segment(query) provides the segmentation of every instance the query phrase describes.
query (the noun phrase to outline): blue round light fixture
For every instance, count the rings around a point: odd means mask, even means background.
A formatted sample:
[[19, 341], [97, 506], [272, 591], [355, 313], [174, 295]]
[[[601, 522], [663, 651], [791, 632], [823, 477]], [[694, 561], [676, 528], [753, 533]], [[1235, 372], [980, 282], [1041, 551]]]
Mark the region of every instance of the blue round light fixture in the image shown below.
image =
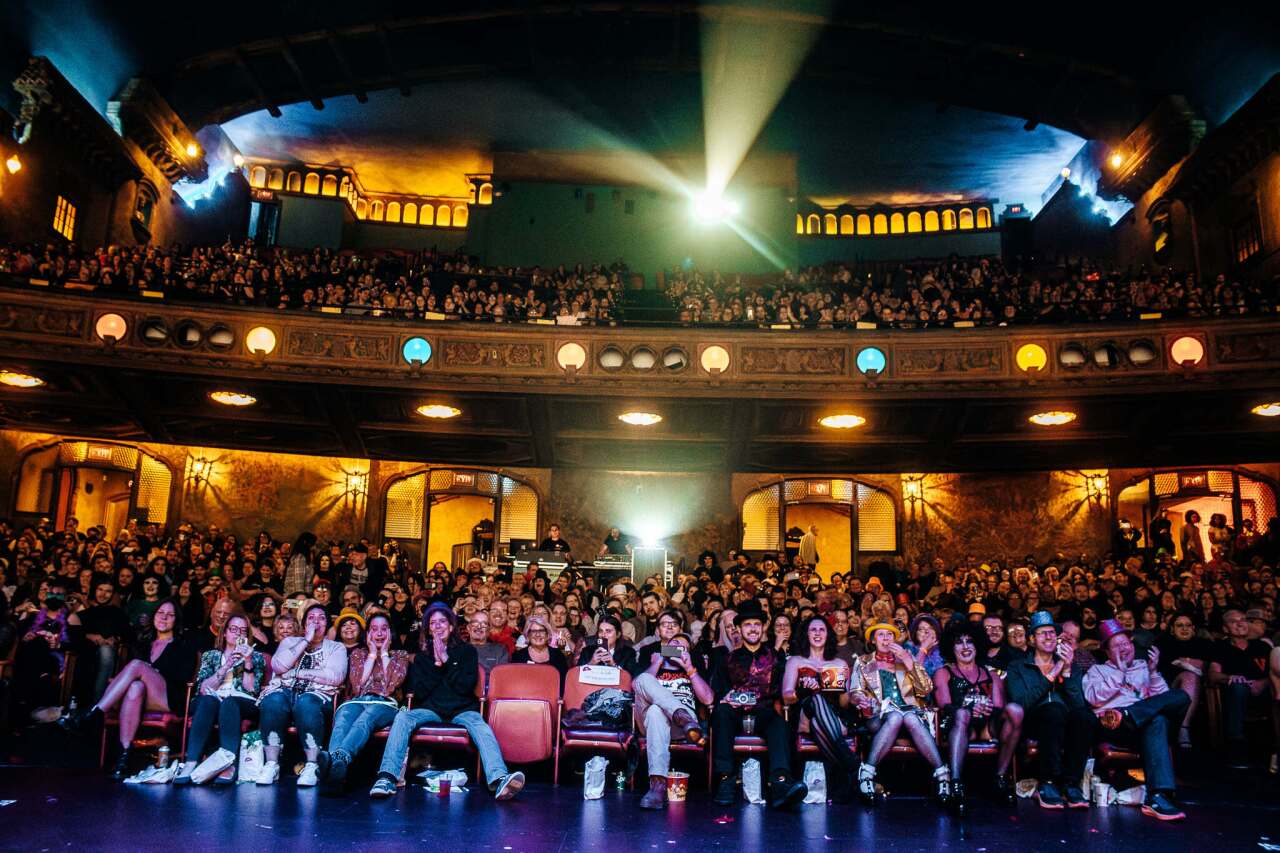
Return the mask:
[[432, 356], [432, 347], [426, 339], [421, 337], [414, 337], [405, 341], [402, 348], [402, 354], [405, 361], [410, 364], [426, 364]]
[[865, 347], [858, 354], [856, 358], [857, 368], [864, 374], [872, 371], [883, 373], [886, 366], [886, 357], [882, 350], [875, 347]]

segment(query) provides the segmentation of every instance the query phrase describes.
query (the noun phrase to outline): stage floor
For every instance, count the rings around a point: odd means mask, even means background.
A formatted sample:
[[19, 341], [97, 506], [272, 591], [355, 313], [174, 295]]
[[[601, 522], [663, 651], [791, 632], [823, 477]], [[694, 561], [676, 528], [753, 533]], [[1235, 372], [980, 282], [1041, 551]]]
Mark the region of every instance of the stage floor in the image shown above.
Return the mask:
[[1240, 777], [1238, 790], [1219, 788], [1189, 792], [1182, 801], [1190, 817], [1179, 823], [1160, 823], [1128, 807], [1049, 813], [1025, 799], [1013, 808], [998, 808], [975, 798], [970, 815], [961, 821], [943, 814], [933, 802], [917, 797], [896, 797], [881, 807], [806, 805], [791, 813], [777, 813], [760, 806], [715, 807], [701, 790], [688, 802], [657, 814], [637, 809], [635, 793], [607, 791], [603, 800], [584, 801], [578, 788], [532, 783], [515, 801], [499, 804], [480, 789], [442, 799], [411, 786], [390, 800], [372, 803], [362, 791], [334, 799], [296, 788], [288, 777], [275, 787], [197, 788], [121, 785], [93, 770], [0, 767], [0, 799], [18, 801], [0, 808], [0, 849], [30, 851], [62, 848], [128, 850], [288, 849], [337, 850], [372, 844], [378, 849], [428, 848], [433, 851], [623, 851], [629, 853], [670, 850], [774, 851], [890, 851], [962, 849], [986, 853], [1087, 850], [1100, 851], [1263, 850], [1259, 842], [1280, 844], [1280, 804], [1275, 777]]

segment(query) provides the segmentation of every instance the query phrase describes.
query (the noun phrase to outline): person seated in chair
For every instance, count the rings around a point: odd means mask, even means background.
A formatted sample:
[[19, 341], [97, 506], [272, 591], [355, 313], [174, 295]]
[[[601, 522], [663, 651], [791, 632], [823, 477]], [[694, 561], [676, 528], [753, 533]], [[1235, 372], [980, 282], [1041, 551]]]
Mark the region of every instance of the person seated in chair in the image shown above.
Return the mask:
[[[665, 807], [667, 796], [667, 774], [670, 762], [670, 745], [674, 731], [679, 731], [688, 742], [697, 745], [703, 743], [704, 735], [697, 716], [697, 705], [710, 706], [715, 700], [714, 691], [699, 672], [691, 656], [689, 637], [682, 633], [663, 637], [660, 651], [652, 657], [647, 669], [631, 682], [635, 701], [634, 717], [645, 736], [650, 784], [648, 792], [640, 799], [640, 808], [660, 810]], [[661, 649], [679, 650], [679, 656], [663, 654]], [[665, 634], [661, 616], [658, 634]]]
[[507, 800], [515, 796], [524, 786], [525, 778], [522, 772], [509, 773], [494, 733], [479, 713], [476, 685], [481, 676], [474, 645], [459, 640], [456, 615], [446, 604], [434, 603], [424, 612], [418, 642], [418, 649], [407, 677], [407, 691], [413, 694], [415, 707], [399, 711], [395, 717], [385, 747], [378, 775], [369, 796], [378, 800], [393, 796], [405, 767], [413, 733], [424, 725], [442, 722], [465, 727], [479, 753], [489, 788], [497, 800]]
[[946, 804], [951, 794], [951, 779], [949, 767], [942, 761], [925, 706], [926, 699], [934, 687], [926, 671], [899, 642], [902, 630], [890, 622], [876, 622], [866, 628], [865, 637], [873, 652], [858, 659], [851, 678], [849, 689], [853, 702], [869, 719], [867, 725], [874, 735], [866, 760], [859, 769], [859, 794], [868, 804], [876, 802], [876, 773], [878, 765], [894, 745], [901, 731], [905, 730], [920, 754], [933, 769], [939, 799]]
[[1145, 660], [1137, 659], [1130, 631], [1113, 618], [1099, 624], [1099, 637], [1108, 659], [1090, 668], [1083, 678], [1083, 693], [1095, 712], [1095, 738], [1120, 745], [1137, 747], [1143, 761], [1147, 794], [1142, 813], [1160, 820], [1178, 820], [1186, 817], [1174, 802], [1175, 778], [1169, 746], [1170, 736], [1177, 730], [1190, 702], [1186, 693], [1180, 690], [1172, 691], [1158, 671], [1159, 651], [1154, 647], [1149, 650]]
[[948, 734], [952, 788], [952, 808], [958, 812], [965, 810], [965, 791], [962, 773], [971, 738], [984, 737], [1000, 742], [996, 764], [996, 789], [1000, 799], [1009, 804], [1015, 803], [1014, 781], [1010, 769], [1020, 737], [1023, 714], [1020, 706], [1006, 701], [1004, 681], [991, 668], [979, 662], [986, 659], [985, 650], [989, 637], [981, 627], [971, 622], [957, 622], [944, 633], [942, 651], [945, 664], [933, 676], [936, 699], [942, 714], [942, 730]]
[[784, 657], [765, 642], [765, 615], [757, 599], [748, 599], [741, 604], [734, 619], [741, 636], [741, 646], [729, 653], [713, 677], [718, 702], [712, 714], [713, 766], [718, 779], [713, 800], [720, 805], [733, 805], [737, 788], [734, 777], [734, 738], [744, 725], [766, 739], [770, 773], [769, 802], [774, 808], [784, 808], [800, 803], [808, 793], [806, 784], [792, 779], [790, 733], [785, 720], [775, 709], [774, 703], [779, 699]]
[[823, 617], [814, 614], [805, 620], [795, 641], [796, 653], [788, 657], [783, 678], [782, 693], [784, 703], [797, 708], [803, 717], [795, 722], [800, 729], [807, 729], [823, 758], [832, 801], [847, 802], [851, 796], [860, 761], [846, 741], [846, 730], [839, 716], [840, 710], [848, 705], [848, 685], [852, 668], [838, 656], [836, 638]]

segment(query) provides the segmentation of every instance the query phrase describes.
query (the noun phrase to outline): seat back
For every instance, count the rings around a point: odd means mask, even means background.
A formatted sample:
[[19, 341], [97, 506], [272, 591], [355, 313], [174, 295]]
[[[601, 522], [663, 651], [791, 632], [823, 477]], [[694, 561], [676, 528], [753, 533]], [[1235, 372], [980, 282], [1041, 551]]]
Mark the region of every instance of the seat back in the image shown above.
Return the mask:
[[560, 678], [558, 670], [547, 664], [517, 664], [501, 664], [492, 670], [485, 698], [488, 704], [488, 722], [500, 746], [504, 759], [513, 763], [530, 763], [550, 759], [554, 753], [554, 734], [558, 721], [558, 705], [560, 697]]
[[[606, 687], [598, 685], [584, 683], [580, 680], [582, 667], [575, 667], [570, 669], [566, 675], [562, 702], [565, 710], [579, 709], [589, 694]], [[630, 692], [632, 688], [630, 674], [625, 670], [619, 668], [620, 680], [616, 688], [625, 692]]]

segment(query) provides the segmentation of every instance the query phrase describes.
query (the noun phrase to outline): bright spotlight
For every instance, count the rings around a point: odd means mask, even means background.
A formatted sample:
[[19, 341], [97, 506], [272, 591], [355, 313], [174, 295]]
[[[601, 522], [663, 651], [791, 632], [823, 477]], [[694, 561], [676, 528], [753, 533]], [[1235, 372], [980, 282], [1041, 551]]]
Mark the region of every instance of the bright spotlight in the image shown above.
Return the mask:
[[711, 224], [725, 221], [737, 215], [741, 209], [738, 203], [721, 195], [708, 191], [704, 191], [693, 196], [692, 203], [692, 212], [695, 219], [703, 224]]

